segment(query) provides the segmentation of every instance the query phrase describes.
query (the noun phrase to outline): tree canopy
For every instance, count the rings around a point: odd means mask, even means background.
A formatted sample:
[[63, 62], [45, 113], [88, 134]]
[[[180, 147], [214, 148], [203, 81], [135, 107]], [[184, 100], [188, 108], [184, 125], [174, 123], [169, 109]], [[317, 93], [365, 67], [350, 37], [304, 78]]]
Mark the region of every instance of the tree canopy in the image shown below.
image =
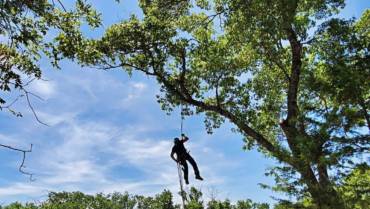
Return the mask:
[[[122, 68], [129, 73], [136, 71], [141, 72], [156, 79], [162, 90], [157, 99], [164, 111], [171, 111], [179, 105], [185, 106], [184, 115], [204, 114], [206, 128], [209, 133], [227, 120], [235, 126], [234, 131], [244, 136], [245, 148], [249, 149], [255, 147], [268, 156], [281, 162], [267, 174], [274, 176], [277, 183], [272, 189], [294, 195], [300, 200], [311, 199], [317, 208], [346, 208], [345, 200], [338, 189], [344, 179], [356, 166], [361, 155], [368, 153], [370, 124], [369, 114], [370, 74], [369, 44], [370, 40], [370, 10], [365, 11], [360, 19], [340, 19], [335, 16], [345, 5], [344, 0], [282, 0], [278, 1], [262, 0], [198, 0], [194, 1], [180, 0], [139, 0], [144, 16], [133, 15], [128, 19], [110, 26], [101, 38], [93, 39], [84, 37], [80, 31], [80, 18], [84, 18], [92, 26], [99, 26], [98, 15], [89, 7], [78, 0], [75, 12], [64, 12], [46, 1], [30, 4], [26, 1], [2, 1], [12, 9], [1, 12], [9, 15], [10, 29], [2, 29], [9, 39], [19, 44], [1, 46], [6, 61], [11, 67], [1, 67], [2, 90], [10, 90], [9, 84], [21, 89], [20, 78], [14, 69], [35, 77], [40, 77], [40, 70], [34, 65], [40, 45], [48, 48], [47, 52], [56, 66], [62, 58], [77, 60], [81, 64], [105, 69]], [[41, 34], [54, 26], [61, 31], [50, 44], [44, 44]], [[30, 16], [24, 15], [26, 8], [34, 12]], [[16, 2], [20, 3], [22, 10], [14, 9]], [[25, 32], [16, 27], [23, 24]], [[22, 53], [32, 54], [23, 58]], [[13, 20], [19, 13], [20, 19]]]
[[[163, 192], [154, 196], [132, 195], [127, 192], [123, 193], [101, 194], [90, 195], [79, 192], [51, 192], [46, 200], [42, 201], [37, 204], [29, 203], [22, 204], [17, 202], [1, 207], [0, 205], [0, 209], [59, 209], [82, 208], [101, 209], [105, 208], [114, 209], [180, 209], [180, 205], [175, 203], [172, 192], [165, 190]], [[286, 202], [279, 202], [273, 205], [265, 203], [260, 203], [254, 202], [250, 199], [240, 200], [233, 202], [227, 199], [223, 200], [212, 198], [205, 200], [202, 192], [192, 186], [186, 194], [187, 200], [185, 205], [186, 209], [267, 209], [271, 208], [278, 209], [316, 209], [311, 200], [307, 198], [296, 203]], [[365, 165], [361, 165], [354, 170], [346, 180], [345, 184], [339, 188], [340, 193], [346, 200], [346, 207], [353, 209], [366, 209], [369, 204], [369, 196], [368, 192], [370, 188], [369, 181], [370, 176], [369, 167]]]
[[[21, 97], [26, 97], [29, 107], [31, 105], [29, 96], [39, 97], [26, 89], [33, 80], [42, 78], [42, 70], [39, 62], [42, 57], [47, 57], [51, 58], [53, 66], [57, 66], [57, 57], [58, 52], [52, 50], [53, 40], [58, 40], [62, 38], [66, 38], [70, 40], [77, 41], [82, 39], [80, 27], [84, 22], [93, 27], [97, 27], [100, 23], [100, 16], [90, 5], [81, 0], [77, 0], [74, 9], [67, 9], [60, 0], [55, 1], [41, 0], [37, 1], [21, 0], [0, 0], [0, 81], [0, 110], [4, 109], [19, 117], [23, 115], [12, 108], [13, 104]], [[31, 108], [34, 114], [35, 113], [32, 107]], [[60, 48], [64, 45], [61, 43]]]
[[[31, 1], [33, 0], [0, 0], [0, 111], [5, 110], [18, 117], [22, 117], [22, 113], [14, 108], [14, 104], [20, 100], [25, 99], [36, 120], [40, 123], [46, 125], [38, 117], [35, 110], [32, 105], [32, 98], [43, 99], [28, 89], [28, 86], [35, 80], [42, 79], [42, 70], [40, 67], [40, 61], [42, 57], [49, 58], [52, 65], [58, 68], [58, 52], [52, 50], [54, 41], [65, 38], [75, 41], [82, 40], [82, 34], [80, 27], [83, 23], [87, 23], [91, 27], [96, 27], [100, 25], [100, 16], [91, 6], [84, 1], [80, 0], [75, 1], [75, 7], [71, 9], [66, 8], [60, 0], [53, 1], [43, 0]], [[6, 144], [0, 143], [0, 147], [23, 153], [23, 158], [20, 164], [19, 171], [24, 174], [30, 175], [31, 180], [33, 175], [25, 171], [24, 172], [26, 153], [32, 151], [32, 143], [30, 149], [24, 150]], [[62, 42], [59, 47], [63, 47]]]
[[245, 138], [245, 148], [256, 147], [265, 154], [278, 160], [282, 164], [271, 170], [269, 174], [276, 177], [277, 184], [273, 189], [295, 195], [299, 198], [311, 197], [318, 208], [344, 208], [344, 202], [335, 188], [342, 176], [347, 174], [357, 162], [356, 157], [368, 151], [370, 123], [368, 111], [370, 94], [369, 37], [370, 10], [365, 11], [359, 20], [347, 20], [334, 17], [345, 5], [344, 0], [316, 0], [312, 1], [296, 0], [269, 1], [265, 0], [244, 1], [236, 0], [195, 1], [141, 0], [140, 5], [144, 15], [140, 17], [134, 15], [130, 18], [109, 27], [100, 39], [86, 39], [77, 42], [63, 39], [57, 41], [55, 47], [60, 56], [78, 60], [83, 65], [98, 66], [105, 69], [122, 68], [129, 72], [138, 71], [155, 78], [162, 88], [158, 100], [164, 110], [169, 111], [181, 104], [187, 107], [184, 115], [204, 113], [206, 117], [205, 123], [208, 132], [219, 127], [226, 119], [235, 125], [235, 131], [241, 133]]
[[[69, 192], [49, 193], [47, 200], [43, 201], [39, 204], [35, 204], [29, 203], [23, 204], [16, 202], [3, 207], [0, 206], [0, 209], [61, 209], [80, 208], [103, 209], [103, 208], [116, 209], [180, 209], [180, 205], [174, 203], [173, 198], [173, 194], [167, 190], [164, 190], [163, 192], [154, 196], [132, 195], [128, 193], [116, 193], [105, 195], [104, 194], [88, 195], [81, 192]], [[213, 199], [209, 201], [204, 201], [203, 198], [202, 192], [192, 187], [187, 195], [190, 199], [186, 205], [186, 209], [270, 209], [269, 205], [265, 203], [255, 203], [248, 199], [238, 201], [234, 204], [229, 201], [231, 200], [219, 200]]]

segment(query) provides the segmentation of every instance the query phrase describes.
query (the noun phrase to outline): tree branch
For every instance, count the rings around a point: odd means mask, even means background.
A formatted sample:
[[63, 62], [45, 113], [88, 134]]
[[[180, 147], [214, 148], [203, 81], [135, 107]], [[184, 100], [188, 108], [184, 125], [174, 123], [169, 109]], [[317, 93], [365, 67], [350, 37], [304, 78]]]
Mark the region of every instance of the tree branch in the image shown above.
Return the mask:
[[32, 152], [32, 148], [33, 146], [31, 143], [30, 148], [31, 149], [26, 150], [12, 147], [12, 146], [1, 144], [0, 143], [0, 147], [3, 147], [14, 151], [21, 152], [22, 154], [22, 161], [18, 169], [20, 173], [25, 174], [23, 175], [28, 175], [30, 179], [30, 181], [34, 181], [33, 176], [33, 174], [24, 170], [25, 166], [26, 153], [28, 153]]
[[35, 79], [34, 77], [33, 79], [32, 79], [23, 85], [17, 85], [16, 83], [10, 82], [9, 83], [14, 85], [18, 87], [23, 94], [20, 95], [8, 105], [6, 106], [0, 107], [0, 111], [2, 109], [7, 109], [14, 114], [18, 115], [16, 116], [21, 116], [21, 114], [19, 113], [15, 113], [11, 108], [11, 106], [15, 104], [19, 99], [20, 98], [24, 96], [26, 97], [27, 104], [30, 109], [31, 109], [32, 113], [37, 121], [38, 122], [46, 126], [50, 126], [49, 125], [40, 120], [32, 104], [30, 99], [30, 95], [35, 97], [40, 100], [43, 100], [43, 98], [27, 90], [25, 87], [32, 83]]
[[[283, 152], [266, 139], [265, 137], [240, 120], [234, 115], [230, 112], [224, 109], [217, 105], [213, 105], [205, 103], [205, 102], [194, 99], [191, 94], [187, 89], [185, 85], [185, 76], [183, 75], [179, 82], [179, 88], [175, 85], [170, 82], [159, 70], [154, 70], [154, 74], [161, 83], [169, 90], [178, 96], [179, 99], [189, 104], [200, 108], [206, 111], [210, 111], [215, 112], [223, 116], [228, 119], [232, 122], [241, 130], [247, 135], [251, 137], [257, 141], [257, 143], [281, 160], [288, 163], [292, 163], [288, 153]], [[182, 70], [185, 74], [186, 70], [186, 66], [185, 59], [182, 59], [183, 63], [183, 68]], [[151, 54], [153, 68], [155, 67], [154, 62], [154, 58]]]
[[290, 80], [288, 90], [287, 102], [288, 110], [286, 121], [290, 126], [295, 126], [298, 114], [298, 102], [297, 104], [298, 88], [300, 79], [301, 67], [302, 63], [301, 59], [302, 53], [302, 46], [298, 39], [298, 38], [295, 32], [292, 27], [289, 27], [286, 31], [289, 42], [291, 47], [292, 53], [292, 62]]
[[113, 69], [117, 68], [130, 67], [142, 72], [146, 74], [146, 75], [150, 75], [152, 76], [156, 75], [154, 73], [149, 71], [145, 69], [134, 65], [129, 63], [123, 63], [116, 65], [112, 65], [108, 63], [104, 63], [105, 66], [99, 67], [98, 68], [98, 69], [105, 70]]
[[360, 105], [362, 109], [362, 112], [364, 116], [367, 123], [367, 125], [370, 132], [370, 117], [369, 115], [366, 107], [367, 107], [366, 103], [361, 97], [360, 100]]
[[289, 81], [290, 83], [290, 78], [286, 69], [279, 61], [276, 61], [270, 51], [269, 49], [268, 51], [268, 47], [266, 47], [262, 39], [262, 47], [263, 47], [265, 52], [266, 52], [268, 57], [270, 58], [271, 62], [277, 66], [283, 73], [288, 83]]
[[[36, 120], [41, 124], [46, 125], [44, 126], [49, 126], [49, 125], [43, 122], [39, 119], [37, 114], [32, 105], [30, 101], [30, 96], [29, 98], [30, 93], [31, 92], [29, 92], [25, 90], [24, 90], [27, 102], [27, 103], [33, 114]], [[31, 95], [33, 95], [32, 93]]]

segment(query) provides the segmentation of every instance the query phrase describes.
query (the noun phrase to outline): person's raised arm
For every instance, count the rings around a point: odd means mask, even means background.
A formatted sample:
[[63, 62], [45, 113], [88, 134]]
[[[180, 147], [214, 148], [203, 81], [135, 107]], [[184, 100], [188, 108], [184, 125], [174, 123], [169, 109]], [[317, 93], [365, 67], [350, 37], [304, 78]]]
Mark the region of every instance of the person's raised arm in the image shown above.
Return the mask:
[[181, 137], [182, 138], [181, 141], [182, 142], [184, 143], [190, 139], [184, 134], [182, 134]]

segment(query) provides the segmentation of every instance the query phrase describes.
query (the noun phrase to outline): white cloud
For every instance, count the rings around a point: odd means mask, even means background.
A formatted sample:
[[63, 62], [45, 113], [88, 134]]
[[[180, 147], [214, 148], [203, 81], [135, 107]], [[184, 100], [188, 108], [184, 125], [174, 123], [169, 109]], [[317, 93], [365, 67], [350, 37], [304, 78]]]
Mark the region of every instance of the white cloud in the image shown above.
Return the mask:
[[134, 89], [138, 91], [141, 91], [147, 88], [147, 85], [145, 83], [141, 82], [134, 82], [131, 84]]
[[[46, 101], [37, 107], [40, 118], [52, 127], [35, 126], [34, 117], [22, 123], [16, 120], [12, 121], [17, 130], [13, 129], [14, 135], [0, 135], [0, 140], [27, 145], [27, 140], [32, 140], [35, 145], [34, 151], [27, 160], [28, 169], [34, 171], [37, 181], [30, 183], [26, 182], [22, 183], [10, 177], [8, 184], [0, 186], [0, 200], [14, 201], [23, 196], [37, 197], [47, 194], [47, 191], [68, 191], [77, 190], [89, 193], [122, 191], [127, 191], [138, 194], [151, 195], [169, 188], [174, 194], [178, 192], [178, 180], [176, 164], [169, 157], [173, 140], [165, 138], [174, 133], [178, 129], [177, 118], [162, 115], [158, 106], [152, 107], [155, 102], [154, 95], [159, 88], [150, 82], [144, 84], [143, 79], [122, 81], [106, 72], [84, 72], [83, 76], [69, 72], [60, 76], [53, 82], [37, 87], [39, 93], [53, 97], [52, 101]], [[208, 136], [204, 134], [203, 129], [191, 130], [193, 137], [187, 145], [198, 164], [205, 181], [195, 181], [190, 164], [189, 169], [191, 185], [196, 187], [215, 186], [221, 187], [227, 180], [226, 173], [229, 168], [237, 166], [237, 163], [232, 163], [222, 153], [209, 146]], [[123, 171], [121, 167], [136, 171], [138, 175], [133, 178]], [[136, 119], [126, 118], [114, 118], [119, 114], [125, 117], [126, 112], [135, 115]], [[21, 175], [17, 171], [15, 166], [14, 171], [17, 175]], [[53, 85], [50, 90], [46, 85]], [[158, 113], [152, 110], [157, 107]], [[174, 196], [178, 202], [178, 194]]]
[[[172, 145], [172, 140], [162, 139], [154, 137], [143, 137], [148, 130], [144, 125], [140, 126], [134, 126], [130, 125], [119, 128], [110, 124], [94, 122], [81, 122], [75, 118], [56, 127], [57, 127], [61, 136], [53, 147], [47, 146], [47, 150], [40, 150], [36, 154], [40, 156], [35, 160], [39, 163], [32, 163], [38, 167], [36, 172], [37, 184], [27, 187], [27, 184], [14, 184], [12, 190], [7, 191], [8, 187], [0, 188], [1, 196], [28, 195], [40, 196], [40, 193], [46, 193], [47, 190], [65, 190], [69, 191], [75, 189], [90, 193], [101, 192], [128, 191], [132, 193], [151, 195], [159, 192], [165, 188], [169, 189], [176, 193], [178, 189], [178, 180], [176, 164], [170, 159], [169, 155]], [[120, 183], [110, 177], [115, 166], [121, 165], [125, 165], [139, 170], [143, 175], [140, 181], [130, 179], [125, 177], [125, 173], [117, 173]], [[223, 179], [215, 175], [210, 175], [212, 169], [208, 166], [200, 165], [201, 170], [208, 176], [207, 184], [219, 184]], [[111, 155], [103, 164], [97, 159], [105, 153]], [[201, 186], [202, 182], [191, 179], [193, 185]], [[198, 154], [202, 153], [201, 149], [192, 151]], [[189, 166], [189, 172], [192, 176], [192, 168]], [[208, 151], [213, 152], [209, 147]], [[205, 156], [196, 156], [200, 158]]]
[[131, 137], [127, 138], [125, 136], [120, 139], [118, 143], [119, 147], [115, 147], [117, 154], [123, 155], [126, 159], [135, 164], [149, 164], [149, 160], [153, 164], [157, 164], [160, 159], [164, 159], [168, 158], [169, 154], [169, 150], [171, 149], [171, 145], [169, 141], [148, 139], [140, 139], [135, 137]]
[[55, 162], [53, 167], [52, 165], [53, 172], [51, 176], [41, 181], [47, 184], [58, 185], [68, 183], [73, 183], [77, 184], [81, 182], [91, 181], [95, 181], [96, 183], [100, 182], [104, 182], [104, 177], [101, 171], [101, 167], [88, 160], [83, 160], [79, 161], [59, 163]]
[[16, 141], [14, 139], [10, 139], [12, 138], [8, 136], [0, 133], [0, 143], [3, 144], [15, 143]]
[[147, 84], [146, 84], [142, 82], [131, 82], [130, 81], [129, 86], [126, 96], [122, 99], [121, 103], [121, 107], [126, 108], [132, 107], [132, 105], [138, 102], [138, 98], [139, 100], [143, 95], [147, 89]]
[[[15, 148], [24, 149], [29, 149], [31, 145], [24, 140], [20, 140], [16, 137], [15, 136], [5, 135], [0, 133], [0, 143], [4, 145], [10, 146]], [[3, 148], [2, 146], [1, 148]]]
[[43, 98], [44, 99], [48, 99], [55, 95], [57, 87], [55, 82], [46, 80], [35, 80], [35, 81], [31, 83], [31, 92]]
[[4, 196], [23, 195], [33, 195], [42, 193], [45, 189], [46, 188], [41, 187], [38, 185], [34, 185], [27, 183], [16, 183], [9, 186], [0, 188], [0, 197]]

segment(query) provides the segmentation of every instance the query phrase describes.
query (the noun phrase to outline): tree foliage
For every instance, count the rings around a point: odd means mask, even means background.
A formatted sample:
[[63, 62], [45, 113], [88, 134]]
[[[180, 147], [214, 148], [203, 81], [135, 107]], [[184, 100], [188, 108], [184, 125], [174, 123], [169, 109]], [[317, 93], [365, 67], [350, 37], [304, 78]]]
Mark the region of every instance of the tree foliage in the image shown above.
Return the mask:
[[363, 209], [367, 208], [370, 204], [370, 169], [369, 165], [365, 164], [360, 164], [347, 176], [345, 177], [343, 182], [339, 189], [340, 194], [344, 198], [348, 208], [359, 209]]
[[[139, 0], [144, 17], [133, 16], [109, 27], [100, 39], [91, 39], [84, 37], [80, 30], [82, 19], [95, 28], [99, 23], [99, 16], [91, 7], [80, 0], [76, 1], [76, 9], [68, 12], [45, 0], [41, 1], [1, 1], [1, 35], [10, 42], [1, 44], [1, 66], [0, 87], [2, 91], [11, 91], [10, 87], [22, 89], [21, 73], [40, 79], [41, 72], [36, 64], [42, 51], [51, 58], [54, 65], [64, 58], [76, 60], [83, 65], [97, 66], [105, 69], [122, 68], [128, 72], [137, 71], [155, 78], [162, 88], [158, 100], [164, 110], [169, 111], [181, 104], [185, 106], [184, 114], [204, 114], [206, 128], [209, 133], [227, 120], [236, 126], [234, 130], [245, 137], [245, 148], [256, 147], [268, 156], [277, 159], [281, 164], [269, 171], [278, 183], [271, 188], [296, 196], [300, 200], [312, 200], [315, 207], [324, 209], [331, 208], [344, 209], [346, 199], [340, 195], [339, 184], [355, 167], [359, 156], [368, 152], [370, 124], [369, 113], [370, 79], [369, 53], [370, 31], [370, 10], [365, 11], [360, 19], [345, 20], [333, 16], [344, 6], [344, 0], [282, 0], [278, 1], [260, 0], [198, 0], [194, 1], [180, 0]], [[60, 31], [52, 42], [47, 42], [43, 37], [52, 27]]]
[[[23, 115], [12, 108], [12, 106], [19, 98], [26, 97], [30, 106], [29, 96], [37, 96], [27, 90], [27, 85], [34, 80], [42, 78], [42, 71], [39, 65], [40, 57], [47, 57], [52, 58], [53, 64], [57, 66], [58, 52], [52, 50], [53, 41], [63, 40], [67, 39], [77, 41], [82, 39], [82, 34], [79, 27], [85, 22], [92, 27], [96, 27], [100, 25], [100, 16], [91, 6], [82, 0], [76, 0], [74, 9], [68, 10], [60, 0], [39, 0], [35, 1], [31, 0], [0, 0], [0, 94], [0, 110], [6, 109], [18, 117]], [[59, 41], [60, 47], [64, 47], [65, 43]], [[19, 95], [12, 99], [18, 91]]]
[[[343, 198], [347, 208], [356, 209], [367, 209], [370, 203], [369, 200], [370, 183], [369, 185], [370, 179], [370, 170], [369, 165], [365, 164], [360, 164], [353, 169], [351, 173], [343, 179], [340, 185], [336, 188], [342, 198]], [[285, 201], [281, 201], [273, 207], [276, 209], [313, 209], [317, 208], [313, 203], [312, 199], [308, 198], [304, 198], [296, 202]]]
[[[27, 89], [28, 85], [36, 79], [42, 79], [42, 70], [39, 65], [41, 57], [48, 58], [56, 68], [60, 59], [53, 46], [55, 40], [61, 48], [67, 44], [59, 40], [71, 40], [75, 41], [82, 40], [83, 36], [80, 27], [84, 22], [94, 28], [100, 26], [100, 16], [91, 6], [82, 0], [76, 0], [74, 9], [68, 10], [63, 4], [61, 0], [0, 0], [0, 111], [5, 110], [18, 117], [22, 117], [22, 113], [14, 109], [14, 104], [23, 98], [39, 123], [46, 125], [38, 117], [32, 105], [31, 97], [43, 99]], [[25, 150], [0, 143], [0, 147], [23, 153], [23, 159], [19, 168], [20, 172], [27, 175], [32, 179], [32, 174], [24, 171], [25, 153], [32, 151], [32, 144], [30, 150]]]
[[164, 110], [169, 111], [181, 104], [187, 106], [185, 115], [204, 113], [206, 117], [205, 123], [208, 133], [219, 127], [226, 119], [235, 125], [235, 130], [245, 136], [246, 148], [256, 147], [265, 154], [278, 160], [282, 164], [271, 170], [270, 174], [275, 176], [277, 183], [273, 190], [286, 192], [301, 199], [312, 198], [318, 208], [346, 208], [336, 188], [339, 179], [352, 170], [356, 157], [368, 151], [370, 123], [368, 110], [370, 99], [369, 33], [370, 11], [366, 11], [359, 20], [347, 20], [334, 17], [345, 5], [343, 0], [282, 0], [278, 1], [258, 0], [199, 0], [195, 1], [141, 0], [140, 5], [144, 15], [140, 17], [134, 15], [130, 18], [109, 27], [100, 39], [73, 40], [69, 39], [57, 40], [54, 50], [59, 52], [59, 56], [77, 60], [84, 65], [98, 66], [105, 69], [122, 68], [129, 72], [138, 71], [155, 78], [161, 87], [161, 94], [157, 97]]
[[[163, 192], [154, 196], [132, 195], [126, 192], [120, 193], [88, 195], [81, 192], [50, 192], [47, 199], [37, 204], [29, 203], [22, 204], [17, 202], [4, 206], [0, 206], [0, 209], [79, 209], [83, 208], [98, 209], [103, 209], [107, 208], [112, 209], [181, 209], [179, 204], [174, 203], [173, 199], [173, 195], [169, 190], [164, 190]], [[307, 198], [294, 203], [287, 201], [281, 201], [272, 206], [266, 203], [256, 203], [249, 199], [243, 200], [239, 200], [234, 203], [227, 199], [223, 200], [212, 198], [208, 201], [204, 201], [202, 192], [196, 188], [192, 187], [188, 193], [186, 193], [187, 200], [185, 205], [186, 209], [267, 209], [271, 208], [278, 209], [317, 209], [312, 200]], [[340, 194], [346, 201], [347, 207], [353, 209], [367, 209], [369, 202], [369, 191], [370, 187], [369, 182], [370, 174], [369, 166], [365, 164], [361, 164], [344, 180], [338, 190]]]
[[[147, 196], [116, 193], [105, 195], [101, 194], [91, 195], [84, 194], [80, 192], [70, 192], [50, 193], [48, 199], [37, 205], [32, 203], [22, 204], [17, 202], [0, 208], [3, 209], [79, 209], [83, 208], [98, 209], [176, 209], [180, 209], [180, 205], [174, 203], [172, 193], [165, 189], [162, 193], [158, 194], [153, 197]], [[235, 204], [231, 204], [229, 200], [219, 201], [221, 200], [212, 200], [207, 203], [203, 202], [202, 197], [202, 193], [198, 190], [192, 187], [187, 195], [190, 198], [186, 205], [186, 209], [267, 209], [269, 208], [268, 204], [264, 204], [254, 203], [250, 200], [243, 201], [239, 201]]]

